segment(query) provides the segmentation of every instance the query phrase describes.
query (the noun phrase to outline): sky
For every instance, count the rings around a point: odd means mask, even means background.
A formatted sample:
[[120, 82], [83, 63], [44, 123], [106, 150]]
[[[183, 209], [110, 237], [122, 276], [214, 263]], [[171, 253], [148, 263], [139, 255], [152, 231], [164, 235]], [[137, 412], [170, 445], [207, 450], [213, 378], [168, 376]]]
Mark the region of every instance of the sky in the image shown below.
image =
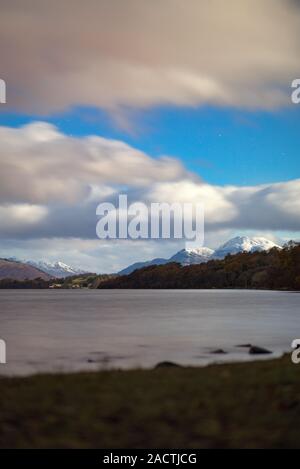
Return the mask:
[[61, 260], [73, 266], [99, 272], [115, 272], [133, 262], [159, 257], [169, 257], [184, 246], [182, 241], [100, 240], [96, 237], [96, 206], [103, 201], [115, 201], [119, 193], [128, 193], [131, 200], [173, 202], [202, 202], [205, 208], [205, 245], [214, 248], [236, 234], [261, 235], [278, 242], [300, 237], [300, 182], [298, 148], [300, 117], [300, 106], [291, 102], [291, 82], [300, 75], [299, 47], [300, 31], [300, 4], [294, 0], [229, 0], [225, 3], [220, 0], [190, 0], [188, 9], [180, 0], [147, 1], [143, 0], [88, 0], [84, 2], [65, 0], [48, 2], [12, 0], [0, 0], [0, 78], [6, 81], [8, 102], [0, 105], [0, 256], [39, 260]]

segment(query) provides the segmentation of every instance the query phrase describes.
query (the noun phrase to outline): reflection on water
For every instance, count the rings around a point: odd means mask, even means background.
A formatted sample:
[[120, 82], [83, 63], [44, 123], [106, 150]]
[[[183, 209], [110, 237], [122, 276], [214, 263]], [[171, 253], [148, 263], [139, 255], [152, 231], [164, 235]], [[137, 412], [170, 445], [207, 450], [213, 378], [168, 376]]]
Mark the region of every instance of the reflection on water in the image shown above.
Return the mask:
[[[160, 361], [168, 360], [184, 364], [199, 365], [217, 361], [249, 360], [248, 348], [236, 347], [237, 344], [250, 343], [271, 349], [277, 355], [290, 349], [291, 340], [300, 335], [300, 295], [296, 293], [263, 291], [220, 290], [33, 290], [0, 290], [0, 337], [7, 343], [7, 365], [0, 365], [0, 374], [25, 374], [46, 371], [67, 371], [83, 369], [93, 370], [116, 367], [151, 367]], [[218, 355], [210, 352], [221, 348], [228, 353]]]

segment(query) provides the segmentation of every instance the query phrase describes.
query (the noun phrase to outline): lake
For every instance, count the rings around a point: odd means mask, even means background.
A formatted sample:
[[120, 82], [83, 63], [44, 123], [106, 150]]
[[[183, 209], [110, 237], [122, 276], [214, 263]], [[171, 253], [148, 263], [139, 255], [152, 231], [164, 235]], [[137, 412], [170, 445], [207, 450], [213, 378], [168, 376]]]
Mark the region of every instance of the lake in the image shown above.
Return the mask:
[[[111, 368], [151, 367], [161, 361], [168, 360], [187, 365], [203, 365], [213, 362], [252, 360], [246, 348], [236, 347], [240, 344], [250, 343], [270, 349], [275, 353], [267, 357], [273, 357], [290, 350], [292, 339], [300, 337], [300, 294], [292, 292], [229, 290], [0, 290], [0, 338], [5, 340], [7, 349], [7, 364], [0, 364], [0, 375], [22, 375], [47, 371], [58, 371], [93, 370]], [[229, 353], [217, 356], [211, 352], [219, 347]]]

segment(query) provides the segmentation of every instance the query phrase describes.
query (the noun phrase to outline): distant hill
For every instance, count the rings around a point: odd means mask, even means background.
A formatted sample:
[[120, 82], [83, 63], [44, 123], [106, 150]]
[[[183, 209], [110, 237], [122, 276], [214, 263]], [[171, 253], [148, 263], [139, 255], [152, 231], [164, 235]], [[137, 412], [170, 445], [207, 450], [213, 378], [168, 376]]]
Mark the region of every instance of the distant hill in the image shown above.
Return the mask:
[[0, 280], [5, 279], [19, 280], [20, 281], [27, 280], [32, 280], [40, 278], [46, 281], [50, 279], [50, 276], [36, 267], [17, 261], [4, 259], [0, 259]]
[[119, 272], [119, 275], [125, 275], [129, 274], [134, 271], [141, 268], [146, 267], [153, 265], [162, 265], [167, 263], [168, 262], [166, 259], [162, 258], [155, 258], [155, 259], [148, 261], [141, 262], [137, 262], [127, 267]]
[[282, 248], [280, 249], [274, 248], [268, 251], [243, 252], [232, 255], [228, 254], [224, 259], [212, 259], [205, 263], [183, 266], [177, 262], [158, 266], [149, 266], [135, 271], [128, 275], [122, 276], [104, 282], [97, 288], [168, 289], [184, 289], [237, 288], [272, 289], [300, 290], [300, 246]]
[[202, 247], [191, 249], [182, 249], [169, 258], [159, 258], [143, 262], [138, 262], [131, 265], [120, 271], [118, 275], [125, 275], [129, 274], [137, 269], [153, 265], [160, 265], [167, 264], [171, 262], [178, 262], [184, 266], [186, 265], [201, 264], [213, 259], [222, 259], [229, 254], [236, 254], [240, 252], [246, 252], [267, 251], [275, 247], [278, 249], [282, 249], [282, 247], [263, 237], [258, 237], [238, 236], [229, 240], [215, 250], [213, 250], [207, 247]]

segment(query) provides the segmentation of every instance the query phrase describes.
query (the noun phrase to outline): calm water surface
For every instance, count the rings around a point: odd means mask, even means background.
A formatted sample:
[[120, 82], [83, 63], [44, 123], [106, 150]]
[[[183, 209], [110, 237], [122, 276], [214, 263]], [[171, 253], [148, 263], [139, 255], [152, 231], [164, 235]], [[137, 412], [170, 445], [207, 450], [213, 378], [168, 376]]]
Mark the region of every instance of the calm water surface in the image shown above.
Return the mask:
[[[7, 351], [7, 365], [0, 365], [0, 374], [27, 374], [46, 371], [96, 370], [106, 368], [153, 367], [158, 361], [169, 360], [182, 364], [201, 365], [216, 361], [250, 360], [247, 349], [235, 346], [248, 342], [271, 349], [277, 355], [290, 349], [291, 340], [300, 337], [300, 294], [288, 292], [222, 290], [33, 290], [0, 290], [0, 337], [6, 341]], [[215, 355], [210, 352], [219, 347], [227, 351], [227, 355]]]

